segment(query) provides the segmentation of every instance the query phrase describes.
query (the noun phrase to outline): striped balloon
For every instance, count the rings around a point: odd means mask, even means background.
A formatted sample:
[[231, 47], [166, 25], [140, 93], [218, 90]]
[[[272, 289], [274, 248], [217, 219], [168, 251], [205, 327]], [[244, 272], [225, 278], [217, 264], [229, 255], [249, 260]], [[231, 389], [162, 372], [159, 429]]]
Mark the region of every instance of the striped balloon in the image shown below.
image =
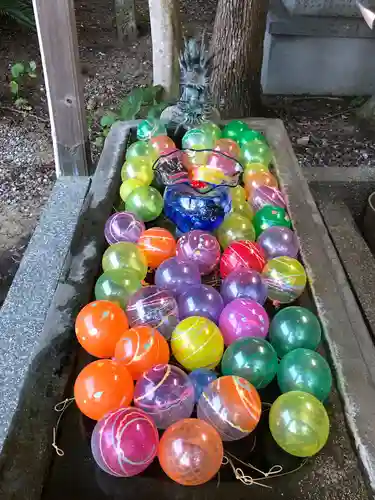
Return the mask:
[[212, 382], [203, 392], [198, 402], [197, 413], [198, 418], [203, 420], [212, 425], [219, 433], [223, 441], [232, 441], [241, 439], [251, 433], [255, 428], [260, 420], [261, 412], [261, 401], [258, 393], [254, 386], [242, 377], [234, 376], [223, 376]]
[[220, 262], [220, 273], [222, 278], [224, 278], [233, 271], [238, 270], [242, 268], [247, 269], [252, 269], [261, 273], [266, 262], [264, 251], [262, 249], [258, 244], [247, 240], [240, 240], [232, 243], [225, 249]]
[[307, 280], [305, 270], [299, 261], [293, 258], [286, 256], [281, 256], [270, 260], [265, 267], [262, 273], [262, 277], [268, 288], [268, 295], [269, 299], [275, 302], [284, 304], [293, 302], [295, 300], [302, 294], [305, 288]]
[[145, 226], [143, 222], [137, 218], [131, 212], [117, 212], [110, 216], [105, 225], [104, 233], [107, 242], [111, 245], [120, 242], [126, 242], [137, 243], [141, 235], [145, 230]]
[[137, 475], [146, 469], [151, 463], [155, 457], [157, 452], [159, 440], [158, 432], [154, 423], [150, 417], [140, 409], [134, 408], [121, 408], [111, 412], [96, 423], [91, 440], [91, 447], [93, 456], [98, 466], [104, 471], [112, 476], [123, 477], [129, 477]]

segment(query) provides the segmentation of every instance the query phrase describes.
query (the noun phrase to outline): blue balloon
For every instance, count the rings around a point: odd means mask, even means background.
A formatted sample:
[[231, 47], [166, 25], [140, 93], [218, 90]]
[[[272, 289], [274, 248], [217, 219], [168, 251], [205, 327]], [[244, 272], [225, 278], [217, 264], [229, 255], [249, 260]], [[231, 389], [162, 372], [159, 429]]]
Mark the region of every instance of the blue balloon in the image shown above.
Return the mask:
[[194, 370], [190, 373], [189, 377], [192, 382], [194, 386], [195, 394], [195, 402], [199, 402], [198, 401], [201, 395], [205, 388], [212, 382], [218, 378], [216, 374], [212, 371], [204, 368], [201, 368]]

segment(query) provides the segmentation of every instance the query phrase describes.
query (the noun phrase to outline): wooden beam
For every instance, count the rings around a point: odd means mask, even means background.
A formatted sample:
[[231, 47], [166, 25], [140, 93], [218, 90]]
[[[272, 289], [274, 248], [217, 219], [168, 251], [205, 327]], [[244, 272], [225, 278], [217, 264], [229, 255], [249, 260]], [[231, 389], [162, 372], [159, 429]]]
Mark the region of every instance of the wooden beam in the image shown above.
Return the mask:
[[79, 64], [78, 44], [73, 0], [33, 0], [33, 4], [37, 28], [48, 102], [57, 177], [63, 175], [88, 175], [91, 171], [91, 161], [82, 82]]
[[135, 40], [137, 37], [136, 12], [135, 4], [135, 0], [114, 0], [115, 7], [116, 21], [118, 39], [120, 44], [124, 44], [125, 40]]

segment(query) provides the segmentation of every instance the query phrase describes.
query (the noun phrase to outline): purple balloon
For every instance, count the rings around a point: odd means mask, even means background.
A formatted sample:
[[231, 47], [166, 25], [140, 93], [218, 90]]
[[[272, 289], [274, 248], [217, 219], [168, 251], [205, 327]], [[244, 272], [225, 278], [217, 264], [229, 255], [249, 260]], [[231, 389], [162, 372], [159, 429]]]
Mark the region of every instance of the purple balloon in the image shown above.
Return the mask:
[[137, 243], [141, 235], [145, 230], [145, 226], [143, 222], [135, 217], [131, 212], [117, 212], [110, 216], [105, 225], [104, 234], [107, 242], [111, 245], [120, 242], [128, 242]]
[[181, 320], [191, 316], [199, 316], [207, 318], [217, 324], [221, 312], [224, 307], [224, 303], [220, 293], [211, 286], [203, 285], [196, 285], [190, 287], [187, 291], [178, 296], [178, 303], [179, 311]]
[[179, 317], [178, 308], [176, 300], [169, 291], [160, 289], [155, 286], [148, 286], [142, 288], [133, 294], [129, 300], [126, 309], [126, 313], [131, 326], [148, 325], [156, 328], [168, 340], [171, 336], [172, 332], [179, 322]]
[[281, 256], [288, 256], [292, 258], [296, 258], [299, 249], [298, 242], [296, 235], [292, 230], [286, 227], [278, 226], [274, 226], [268, 228], [262, 232], [257, 241], [264, 251], [267, 259], [268, 260]]
[[219, 327], [223, 336], [225, 345], [229, 345], [240, 338], [247, 337], [266, 337], [269, 329], [269, 319], [265, 310], [261, 305], [254, 301], [249, 299], [235, 299], [224, 307], [219, 319]]
[[286, 204], [284, 198], [281, 192], [277, 188], [264, 185], [260, 185], [253, 192], [251, 200], [251, 204], [255, 211], [257, 211], [267, 205], [277, 206], [286, 209]]
[[200, 273], [204, 275], [210, 274], [220, 261], [221, 252], [219, 243], [213, 235], [207, 232], [200, 230], [193, 230], [183, 235], [178, 241], [176, 251], [177, 259], [184, 261], [194, 261], [198, 266]]
[[190, 286], [200, 284], [201, 282], [201, 276], [197, 264], [191, 261], [180, 261], [175, 257], [168, 259], [161, 264], [156, 271], [155, 276], [155, 284], [160, 288], [168, 290], [176, 297], [180, 294], [188, 290]]
[[161, 429], [165, 429], [179, 420], [190, 417], [193, 411], [195, 396], [194, 385], [186, 373], [178, 367], [167, 364], [157, 365], [146, 371], [136, 383], [134, 394], [134, 402], [135, 406], [141, 409], [151, 416], [157, 427]]
[[244, 298], [254, 300], [263, 306], [267, 298], [267, 286], [262, 277], [261, 274], [254, 270], [248, 269], [240, 269], [232, 272], [222, 281], [221, 288], [221, 295], [226, 305], [233, 300], [239, 298]]

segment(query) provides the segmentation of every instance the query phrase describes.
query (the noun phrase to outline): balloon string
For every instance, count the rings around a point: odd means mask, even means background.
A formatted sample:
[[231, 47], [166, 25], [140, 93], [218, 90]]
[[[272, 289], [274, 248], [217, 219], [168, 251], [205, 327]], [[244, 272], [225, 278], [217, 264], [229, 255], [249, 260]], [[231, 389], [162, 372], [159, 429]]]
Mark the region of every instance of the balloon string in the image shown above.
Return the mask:
[[52, 446], [55, 450], [57, 455], [61, 457], [64, 456], [64, 451], [60, 448], [58, 446], [56, 442], [59, 425], [64, 413], [74, 400], [74, 398], [66, 398], [66, 399], [56, 404], [54, 408], [55, 411], [60, 413], [55, 426], [53, 427], [52, 434]]
[[[290, 474], [294, 473], [301, 469], [307, 462], [307, 459], [303, 460], [301, 464], [296, 468], [291, 471], [283, 472], [282, 466], [277, 464], [271, 467], [267, 473], [257, 468], [250, 463], [246, 463], [237, 457], [233, 455], [227, 451], [224, 456], [222, 464], [225, 465], [230, 465], [235, 475], [236, 479], [240, 480], [244, 485], [250, 486], [255, 484], [262, 487], [271, 488], [271, 486], [266, 485], [260, 482], [267, 479], [284, 476]], [[234, 465], [233, 461], [236, 461], [243, 465], [243, 466], [248, 467], [256, 471], [257, 473], [262, 475], [262, 477], [253, 478], [253, 477], [249, 475], [245, 475], [242, 469]], [[253, 447], [252, 452], [255, 446], [255, 441]]]

